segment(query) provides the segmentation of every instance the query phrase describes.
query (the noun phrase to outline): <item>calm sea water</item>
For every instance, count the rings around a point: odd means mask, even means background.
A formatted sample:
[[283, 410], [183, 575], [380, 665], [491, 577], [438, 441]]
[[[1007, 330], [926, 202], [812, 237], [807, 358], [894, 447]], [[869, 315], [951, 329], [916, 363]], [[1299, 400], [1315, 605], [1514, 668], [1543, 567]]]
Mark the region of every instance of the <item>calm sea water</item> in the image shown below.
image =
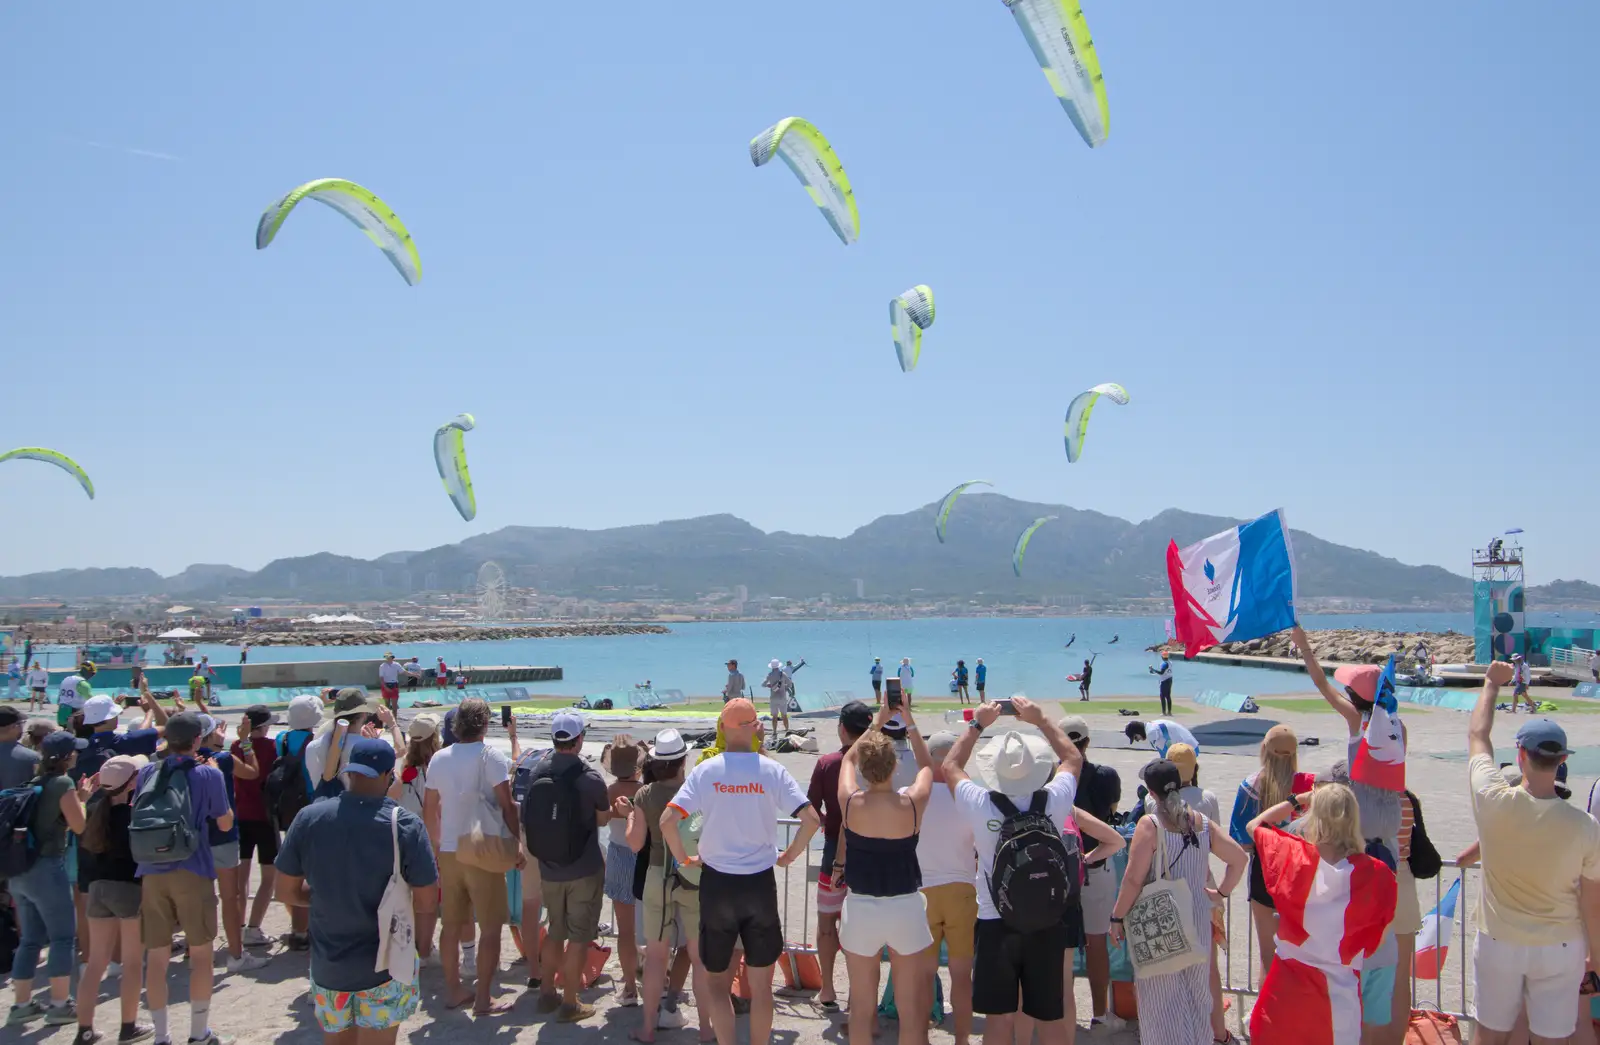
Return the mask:
[[[827, 690], [869, 694], [868, 670], [875, 655], [891, 673], [902, 657], [910, 657], [922, 695], [947, 695], [949, 675], [959, 657], [971, 668], [980, 656], [987, 662], [990, 695], [1021, 693], [1052, 700], [1076, 689], [1064, 676], [1080, 671], [1083, 659], [1095, 653], [1094, 692], [1109, 696], [1154, 694], [1154, 680], [1147, 670], [1157, 660], [1143, 648], [1164, 639], [1162, 619], [1077, 617], [1053, 619], [938, 619], [891, 621], [817, 621], [678, 624], [666, 635], [511, 640], [470, 643], [414, 643], [361, 647], [267, 647], [251, 649], [251, 662], [379, 657], [390, 648], [399, 656], [417, 655], [429, 666], [441, 654], [453, 666], [552, 665], [564, 668], [564, 682], [539, 684], [538, 691], [571, 696], [624, 690], [649, 679], [657, 689], [679, 689], [695, 697], [720, 693], [725, 680], [724, 661], [736, 657], [751, 686], [758, 686], [771, 658], [807, 661], [796, 680], [803, 694]], [[1248, 693], [1311, 691], [1305, 676], [1298, 673], [1175, 663], [1175, 693], [1185, 695], [1208, 688]], [[1306, 616], [1306, 627], [1470, 632], [1472, 621], [1466, 612]], [[201, 645], [217, 664], [236, 662], [239, 651], [234, 647]], [[1578, 622], [1529, 613], [1529, 625], [1571, 625]], [[1062, 647], [1074, 633], [1077, 640], [1069, 650]]]

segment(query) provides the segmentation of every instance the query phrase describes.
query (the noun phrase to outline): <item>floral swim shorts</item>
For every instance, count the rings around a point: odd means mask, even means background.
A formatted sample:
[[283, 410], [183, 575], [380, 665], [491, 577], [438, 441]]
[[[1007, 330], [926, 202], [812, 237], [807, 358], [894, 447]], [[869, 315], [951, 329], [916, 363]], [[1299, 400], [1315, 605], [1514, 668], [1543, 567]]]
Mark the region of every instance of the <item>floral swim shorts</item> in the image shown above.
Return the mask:
[[316, 1017], [323, 1031], [328, 1034], [339, 1034], [353, 1026], [364, 1029], [383, 1030], [397, 1026], [418, 1010], [420, 996], [418, 982], [403, 983], [392, 979], [371, 989], [355, 992], [330, 990], [311, 982]]

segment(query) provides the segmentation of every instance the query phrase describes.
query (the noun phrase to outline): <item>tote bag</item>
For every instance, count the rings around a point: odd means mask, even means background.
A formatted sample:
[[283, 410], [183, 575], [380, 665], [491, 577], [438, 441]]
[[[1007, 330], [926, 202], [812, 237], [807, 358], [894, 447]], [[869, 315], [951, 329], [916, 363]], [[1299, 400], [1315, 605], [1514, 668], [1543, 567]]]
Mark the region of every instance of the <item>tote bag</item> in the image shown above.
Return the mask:
[[391, 827], [393, 846], [393, 870], [378, 907], [379, 944], [375, 964], [375, 972], [388, 972], [393, 980], [403, 983], [413, 983], [416, 979], [418, 957], [411, 890], [401, 874], [401, 856], [398, 841], [398, 805], [391, 808]]
[[480, 749], [478, 785], [472, 798], [463, 832], [457, 839], [456, 856], [459, 862], [496, 874], [503, 874], [515, 868], [519, 856], [517, 842], [506, 831], [502, 814], [494, 793], [488, 786], [483, 770], [488, 753], [487, 747]]
[[[1124, 932], [1136, 980], [1142, 980], [1181, 971], [1209, 960], [1209, 952], [1195, 924], [1192, 892], [1186, 880], [1166, 878], [1168, 866], [1164, 827], [1156, 820], [1157, 848], [1155, 863], [1156, 879], [1145, 886], [1124, 920]], [[1205, 941], [1209, 940], [1211, 926], [1207, 924]]]

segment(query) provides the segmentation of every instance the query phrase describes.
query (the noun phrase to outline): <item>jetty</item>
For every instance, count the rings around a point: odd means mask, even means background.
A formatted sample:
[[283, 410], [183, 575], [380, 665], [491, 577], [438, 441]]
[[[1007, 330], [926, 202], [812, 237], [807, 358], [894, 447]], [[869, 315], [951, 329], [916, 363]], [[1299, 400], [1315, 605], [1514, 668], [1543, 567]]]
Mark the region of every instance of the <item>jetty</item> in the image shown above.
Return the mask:
[[[379, 688], [378, 667], [383, 660], [374, 658], [211, 665], [213, 689], [318, 689], [328, 687], [358, 686], [374, 689]], [[563, 669], [557, 666], [465, 666], [463, 670], [473, 685], [562, 681]], [[151, 690], [187, 690], [188, 680], [195, 674], [193, 665], [149, 665], [142, 670]], [[134, 689], [131, 665], [101, 665], [90, 684], [96, 691]], [[434, 689], [437, 683], [434, 666], [423, 663], [423, 679], [419, 688]], [[76, 668], [50, 668], [52, 691]]]

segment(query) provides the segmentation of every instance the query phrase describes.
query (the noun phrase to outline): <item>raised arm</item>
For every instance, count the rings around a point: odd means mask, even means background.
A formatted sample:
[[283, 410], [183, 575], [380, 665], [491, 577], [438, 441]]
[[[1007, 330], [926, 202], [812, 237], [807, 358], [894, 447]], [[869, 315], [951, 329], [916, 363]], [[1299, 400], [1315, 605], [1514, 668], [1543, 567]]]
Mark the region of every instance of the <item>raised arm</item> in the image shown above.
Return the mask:
[[1055, 723], [1049, 721], [1041, 707], [1025, 697], [1012, 697], [1018, 720], [1037, 727], [1050, 745], [1062, 767], [1076, 779], [1081, 775], [1083, 760], [1082, 754]]
[[1314, 652], [1306, 634], [1300, 624], [1294, 624], [1292, 631], [1292, 637], [1305, 665], [1307, 673], [1320, 693], [1333, 709], [1346, 721], [1351, 736], [1359, 735], [1361, 728], [1361, 716], [1351, 699], [1332, 685]]
[[1511, 679], [1513, 672], [1512, 665], [1502, 660], [1490, 664], [1485, 675], [1485, 681], [1478, 700], [1470, 716], [1468, 736], [1468, 757], [1483, 755], [1493, 756], [1492, 732], [1497, 698], [1501, 687]]
[[961, 782], [970, 778], [964, 768], [970, 758], [982, 730], [992, 725], [1000, 715], [999, 705], [994, 702], [985, 702], [975, 709], [973, 721], [977, 723], [979, 728], [968, 727], [962, 730], [956, 744], [947, 756], [943, 769], [947, 784], [953, 795]]

